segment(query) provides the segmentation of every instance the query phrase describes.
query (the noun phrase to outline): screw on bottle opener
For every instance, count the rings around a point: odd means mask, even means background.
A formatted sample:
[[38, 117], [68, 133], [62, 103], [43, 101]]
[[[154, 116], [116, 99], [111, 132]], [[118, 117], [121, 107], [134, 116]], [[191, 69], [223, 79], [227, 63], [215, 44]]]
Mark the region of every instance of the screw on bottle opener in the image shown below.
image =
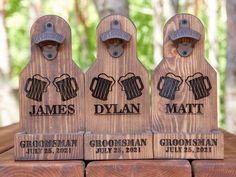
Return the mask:
[[130, 41], [131, 37], [132, 36], [128, 33], [122, 30], [121, 31], [121, 26], [119, 21], [117, 20], [113, 20], [111, 23], [111, 28], [110, 30], [103, 33], [100, 36], [101, 41], [107, 44], [109, 54], [113, 57], [116, 58], [120, 57], [123, 54], [124, 50], [124, 45], [128, 42]]
[[189, 22], [186, 19], [182, 19], [184, 20], [181, 20], [179, 25], [180, 27], [179, 29], [175, 31], [170, 34], [170, 39], [176, 44], [178, 53], [181, 55], [179, 56], [185, 57], [189, 56], [192, 52], [193, 49], [196, 42], [200, 40], [201, 34], [196, 31], [192, 30], [189, 26]]
[[52, 60], [56, 58], [58, 51], [59, 45], [63, 43], [64, 39], [65, 39], [64, 36], [63, 36], [59, 34], [54, 31], [54, 27], [53, 23], [49, 22], [45, 23], [44, 32], [38, 35], [33, 39], [35, 44], [39, 46], [41, 49], [44, 57], [48, 60]]

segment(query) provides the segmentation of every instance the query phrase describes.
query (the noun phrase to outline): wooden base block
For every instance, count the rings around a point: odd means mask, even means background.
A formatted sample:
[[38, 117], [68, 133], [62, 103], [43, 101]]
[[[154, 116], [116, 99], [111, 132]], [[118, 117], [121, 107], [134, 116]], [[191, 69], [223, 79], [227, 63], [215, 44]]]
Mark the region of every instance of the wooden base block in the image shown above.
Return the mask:
[[153, 158], [153, 140], [152, 133], [150, 132], [146, 132], [138, 134], [95, 134], [87, 132], [85, 134], [84, 141], [85, 159], [88, 160], [111, 159], [149, 159]]
[[64, 133], [50, 134], [35, 134], [17, 133], [15, 137], [15, 159], [18, 160], [54, 160], [77, 159], [83, 159], [83, 136], [84, 132], [78, 132], [76, 133], [70, 133], [62, 134]]
[[14, 161], [14, 154], [13, 149], [11, 150], [6, 152], [0, 155], [0, 176], [3, 177], [84, 177], [84, 165], [83, 161], [30, 161], [23, 161], [25, 162]]
[[215, 132], [203, 133], [164, 133], [154, 132], [154, 158], [163, 159], [219, 159], [223, 159], [224, 157], [224, 137], [222, 132], [218, 131], [213, 131]]
[[100, 161], [90, 162], [87, 167], [86, 170], [86, 176], [89, 177], [116, 177], [120, 176], [125, 177], [176, 177], [191, 177], [191, 166], [187, 160], [127, 160], [123, 161]]

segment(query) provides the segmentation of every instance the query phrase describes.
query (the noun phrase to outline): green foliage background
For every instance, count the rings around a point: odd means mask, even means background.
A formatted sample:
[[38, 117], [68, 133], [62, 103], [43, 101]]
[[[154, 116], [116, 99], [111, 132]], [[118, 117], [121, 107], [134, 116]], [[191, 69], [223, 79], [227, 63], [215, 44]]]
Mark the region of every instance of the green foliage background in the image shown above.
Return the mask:
[[[18, 86], [18, 78], [19, 74], [29, 60], [30, 56], [30, 46], [29, 31], [31, 26], [29, 14], [30, 0], [10, 0], [6, 5], [6, 25], [8, 34], [8, 38], [12, 70], [11, 75], [12, 81], [17, 89]], [[73, 59], [84, 72], [94, 63], [96, 56], [96, 27], [99, 22], [98, 14], [92, 1], [88, 1], [88, 52], [89, 50], [87, 58], [83, 58], [82, 55], [84, 44], [80, 43], [79, 37], [85, 35], [83, 26], [77, 22], [74, 12], [74, 1], [68, 0], [65, 3], [70, 7], [65, 10], [58, 11], [57, 6], [53, 5], [56, 1], [48, 0], [42, 0], [42, 15], [51, 14], [62, 16], [64, 19], [66, 14], [66, 19], [70, 25], [72, 30]], [[138, 56], [140, 60], [151, 74], [155, 67], [153, 55], [154, 51], [153, 40], [153, 12], [152, 1], [148, 0], [130, 1], [129, 0], [130, 17], [134, 22], [137, 28], [137, 36], [138, 40], [137, 49]], [[224, 127], [224, 108], [223, 104], [224, 100], [224, 73], [226, 62], [226, 18], [219, 13], [218, 18], [217, 30], [219, 50], [219, 65], [220, 105], [220, 118], [221, 126]], [[208, 26], [208, 18], [206, 13], [206, 7], [202, 6], [199, 16], [205, 27], [205, 31], [207, 32]], [[209, 52], [208, 53], [210, 47], [208, 42], [207, 33], [206, 34], [206, 44], [205, 46], [206, 58], [208, 58]], [[187, 10], [180, 7], [179, 12], [188, 12]], [[222, 7], [219, 7], [218, 11], [222, 11]], [[163, 21], [164, 24], [167, 21]]]

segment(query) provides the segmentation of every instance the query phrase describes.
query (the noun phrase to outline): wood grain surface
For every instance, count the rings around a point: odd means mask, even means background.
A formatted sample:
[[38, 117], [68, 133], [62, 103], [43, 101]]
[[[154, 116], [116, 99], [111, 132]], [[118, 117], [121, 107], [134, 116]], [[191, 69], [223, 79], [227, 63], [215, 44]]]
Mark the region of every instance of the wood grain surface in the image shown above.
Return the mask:
[[84, 177], [84, 162], [82, 161], [23, 161], [14, 161], [14, 153], [13, 149], [12, 149], [0, 155], [0, 176], [3, 177], [64, 177], [62, 176], [71, 177]]
[[[152, 78], [152, 120], [153, 130], [160, 132], [187, 132], [208, 131], [217, 129], [218, 108], [217, 79], [217, 73], [208, 63], [205, 58], [204, 49], [204, 45], [205, 35], [204, 28], [200, 20], [192, 15], [181, 14], [173, 16], [166, 24], [164, 30], [164, 40], [163, 42], [164, 58], [156, 68]], [[190, 23], [190, 28], [200, 33], [201, 35], [200, 40], [195, 45], [191, 54], [187, 57], [181, 57], [177, 51], [176, 46], [170, 39], [169, 35], [175, 30], [179, 29], [179, 24], [182, 19], [186, 19]], [[209, 78], [212, 87], [209, 91], [209, 96], [196, 100], [193, 92], [185, 80], [189, 77], [199, 72], [204, 76]], [[172, 73], [176, 76], [178, 76], [182, 79], [182, 83], [179, 87], [179, 90], [176, 90], [175, 97], [173, 100], [160, 96], [160, 91], [158, 91], [157, 87], [161, 77], [165, 77], [168, 73]], [[167, 111], [167, 104], [171, 105], [176, 104], [176, 112], [172, 111], [171, 113]], [[201, 113], [197, 110], [201, 108]]]
[[[93, 133], [135, 133], [150, 130], [150, 111], [148, 89], [148, 73], [137, 57], [136, 52], [136, 29], [133, 23], [126, 17], [119, 15], [112, 15], [102, 19], [97, 28], [96, 35], [97, 33], [97, 57], [96, 61], [90, 69], [85, 74], [86, 114], [86, 131], [90, 131]], [[107, 45], [100, 40], [100, 35], [105, 32], [111, 30], [111, 22], [114, 20], [118, 20], [121, 26], [121, 30], [131, 34], [131, 39], [124, 47], [124, 52], [119, 58], [113, 58], [108, 52]], [[93, 97], [90, 87], [97, 84], [92, 84], [93, 79], [98, 77], [100, 73], [104, 73], [108, 76], [113, 78], [115, 82], [108, 94], [107, 100], [103, 100]], [[128, 100], [127, 99], [126, 92], [122, 89], [122, 85], [118, 82], [120, 78], [125, 76], [129, 73], [133, 73], [136, 78], [140, 77], [144, 88], [141, 91], [141, 96]], [[99, 105], [107, 104], [111, 106], [110, 104], [116, 104], [117, 108], [117, 111], [124, 110], [123, 113], [114, 113], [114, 105], [111, 109], [111, 113], [105, 114], [95, 114], [95, 105]], [[131, 104], [133, 104], [137, 107], [139, 107], [139, 112], [131, 113], [128, 111], [134, 109]], [[127, 103], [128, 108], [124, 108]]]
[[124, 161], [100, 161], [90, 162], [87, 167], [86, 170], [86, 176], [89, 177], [108, 177], [106, 176], [113, 177], [167, 177], [191, 177], [191, 167], [188, 161], [186, 160], [182, 160], [178, 161], [174, 160], [129, 160]]
[[[136, 29], [131, 20], [126, 17], [119, 15], [110, 15], [101, 20], [97, 28], [97, 58], [95, 64], [85, 73], [86, 123], [85, 148], [85, 159], [102, 159], [153, 158], [149, 155], [153, 152], [152, 145], [152, 139], [150, 136], [151, 124], [149, 96], [148, 73], [137, 57], [136, 52]], [[115, 48], [119, 45], [122, 37], [128, 36], [127, 32], [131, 36], [130, 41], [121, 46], [118, 52], [121, 51], [123, 45], [123, 54], [118, 57], [113, 57], [109, 52], [113, 47]], [[111, 143], [118, 143], [116, 147], [100, 145], [99, 143], [96, 148], [89, 144], [92, 141], [107, 141]], [[148, 141], [146, 147], [141, 147], [143, 152], [139, 152], [137, 149], [140, 143], [127, 143], [134, 141], [141, 141], [142, 137]], [[107, 150], [110, 148], [111, 152], [94, 154], [100, 147]], [[106, 43], [102, 42], [101, 35], [105, 33], [107, 32], [107, 38], [112, 38]], [[133, 152], [122, 153], [124, 148], [136, 148]], [[114, 31], [111, 31], [112, 27], [112, 23], [116, 25]], [[115, 152], [114, 148], [123, 149]]]
[[[168, 21], [164, 28], [164, 35], [163, 44], [164, 58], [156, 68], [152, 77], [152, 128], [154, 132], [154, 157], [159, 158], [210, 159], [223, 159], [223, 134], [219, 132], [217, 126], [218, 112], [217, 73], [213, 67], [208, 63], [204, 56], [204, 46], [205, 34], [203, 25], [197, 17], [187, 14], [177, 14]], [[171, 35], [176, 34], [175, 37], [181, 37], [177, 41], [172, 41]], [[191, 54], [185, 57], [182, 54], [189, 51], [193, 46]], [[191, 37], [196, 39], [200, 33], [200, 39], [194, 43]], [[182, 53], [178, 51], [187, 46], [189, 46]]]
[[[85, 128], [84, 103], [84, 76], [76, 64], [72, 61], [71, 36], [71, 31], [67, 22], [59, 16], [49, 15], [40, 18], [34, 23], [30, 31], [31, 45], [31, 57], [29, 62], [20, 75], [19, 96], [20, 94], [20, 133], [16, 135], [15, 142], [15, 151], [17, 160], [30, 160], [79, 159], [83, 159], [83, 132]], [[52, 60], [48, 60], [43, 54], [43, 50], [47, 51], [57, 47], [58, 51], [56, 57]], [[49, 42], [53, 40], [59, 41], [60, 37], [65, 39], [59, 46]], [[35, 41], [37, 38], [46, 40], [41, 42], [41, 46], [37, 45]], [[49, 47], [44, 49], [45, 45]], [[54, 32], [52, 28], [54, 26]], [[44, 31], [47, 29], [47, 33]]]
[[[27, 133], [50, 133], [73, 132], [80, 131], [84, 129], [84, 78], [83, 74], [78, 67], [72, 60], [71, 41], [71, 31], [69, 26], [67, 22], [63, 19], [57, 16], [52, 16], [44, 16], [38, 19], [33, 25], [30, 32], [31, 44], [31, 57], [29, 62], [20, 75], [19, 96], [20, 94], [20, 123], [21, 131], [25, 131]], [[64, 42], [59, 46], [59, 50], [56, 58], [50, 61], [44, 58], [42, 54], [41, 50], [33, 41], [34, 37], [40, 34], [44, 31], [44, 27], [47, 22], [52, 22], [54, 25], [55, 32], [65, 37]], [[42, 101], [36, 101], [26, 97], [27, 93], [25, 92], [25, 88], [27, 80], [37, 74], [47, 79], [50, 81], [50, 85], [48, 86], [47, 91], [43, 93]], [[52, 82], [53, 82], [55, 78], [59, 77], [64, 74], [68, 74], [71, 78], [75, 78], [78, 86], [77, 96], [71, 99], [64, 101], [62, 101], [60, 93], [56, 89]], [[42, 105], [45, 113], [45, 105], [53, 106], [54, 105], [64, 105], [64, 111], [68, 111], [68, 105], [74, 105], [75, 114], [67, 114], [49, 115], [43, 114], [30, 116], [29, 112], [32, 112], [32, 104], [37, 108]], [[43, 111], [39, 111], [40, 113]]]

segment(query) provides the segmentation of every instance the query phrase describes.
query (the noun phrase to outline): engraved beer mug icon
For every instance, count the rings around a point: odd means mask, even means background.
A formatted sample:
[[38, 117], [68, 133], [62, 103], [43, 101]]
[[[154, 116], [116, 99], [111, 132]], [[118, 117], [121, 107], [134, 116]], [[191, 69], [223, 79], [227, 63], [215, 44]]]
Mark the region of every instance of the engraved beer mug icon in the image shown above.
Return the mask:
[[60, 92], [61, 98], [62, 101], [66, 101], [73, 98], [77, 96], [76, 92], [77, 92], [79, 88], [77, 84], [76, 79], [73, 77], [71, 77], [67, 74], [63, 74], [59, 77], [56, 77], [53, 82], [53, 84], [56, 88], [56, 91], [59, 92]]
[[198, 72], [191, 76], [188, 76], [185, 82], [188, 84], [190, 91], [192, 91], [194, 95], [194, 99], [197, 100], [201, 99], [210, 95], [210, 91], [212, 87], [209, 78], [207, 76], [203, 76], [203, 74], [199, 72]]
[[38, 74], [37, 74], [32, 77], [33, 78], [28, 78], [25, 85], [24, 90], [27, 93], [26, 96], [27, 97], [33, 100], [38, 101], [42, 101], [42, 97], [44, 92], [47, 92], [47, 87], [49, 86], [50, 82], [47, 78], [43, 77]]
[[177, 76], [172, 73], [168, 73], [164, 76], [161, 76], [159, 81], [157, 85], [157, 89], [160, 91], [159, 94], [162, 97], [164, 97], [171, 100], [174, 100], [175, 98], [176, 91], [178, 91], [183, 81], [181, 77], [179, 76]]
[[112, 87], [115, 83], [115, 79], [110, 76], [108, 76], [104, 73], [102, 73], [97, 76], [99, 77], [94, 77], [90, 85], [90, 91], [92, 92], [92, 96], [101, 100], [107, 100], [108, 95], [111, 90], [112, 92]]
[[126, 74], [126, 75], [119, 78], [118, 82], [120, 85], [123, 91], [125, 91], [127, 98], [127, 100], [131, 100], [138, 97], [142, 95], [142, 92], [141, 92], [144, 88], [142, 81], [140, 77], [141, 76], [135, 76], [135, 74], [133, 73], [130, 73]]

